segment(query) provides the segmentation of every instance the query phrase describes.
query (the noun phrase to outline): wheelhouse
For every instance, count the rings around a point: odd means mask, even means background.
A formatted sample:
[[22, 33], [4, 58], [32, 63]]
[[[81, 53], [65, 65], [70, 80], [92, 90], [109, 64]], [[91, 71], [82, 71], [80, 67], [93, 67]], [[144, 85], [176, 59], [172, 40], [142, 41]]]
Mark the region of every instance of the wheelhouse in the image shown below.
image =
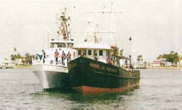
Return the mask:
[[112, 50], [111, 47], [107, 46], [108, 45], [96, 44], [88, 44], [84, 43], [86, 44], [81, 44], [74, 47], [77, 51], [77, 53], [76, 53], [78, 57], [83, 56], [88, 58], [93, 59], [104, 62], [106, 63], [109, 56], [110, 58]]
[[120, 67], [124, 66], [122, 65], [124, 64], [120, 62], [122, 62], [126, 63], [125, 66], [126, 64], [127, 66], [127, 61], [129, 65], [130, 59], [130, 58], [125, 57], [122, 55], [122, 51], [124, 50], [119, 50], [119, 48], [115, 46], [110, 46], [97, 43], [96, 45], [96, 43], [92, 44], [84, 43], [86, 44], [80, 44], [73, 47], [76, 49], [76, 53], [77, 57], [84, 57], [100, 61], [105, 63], [109, 63], [109, 59], [111, 60], [110, 64]]

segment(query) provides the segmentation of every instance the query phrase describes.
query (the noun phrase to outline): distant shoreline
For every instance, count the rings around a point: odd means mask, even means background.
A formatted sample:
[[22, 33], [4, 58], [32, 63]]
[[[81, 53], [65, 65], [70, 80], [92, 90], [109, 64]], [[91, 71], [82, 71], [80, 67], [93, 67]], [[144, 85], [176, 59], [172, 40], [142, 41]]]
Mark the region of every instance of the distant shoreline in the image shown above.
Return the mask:
[[182, 67], [148, 67], [145, 69], [182, 69]]
[[17, 66], [12, 69], [31, 69], [32, 67], [32, 65], [17, 65]]
[[[182, 69], [182, 67], [147, 67], [145, 68], [140, 68], [143, 69]], [[32, 65], [18, 65], [13, 68], [6, 68], [9, 69], [31, 69], [32, 67]], [[5, 68], [0, 68], [3, 69]]]

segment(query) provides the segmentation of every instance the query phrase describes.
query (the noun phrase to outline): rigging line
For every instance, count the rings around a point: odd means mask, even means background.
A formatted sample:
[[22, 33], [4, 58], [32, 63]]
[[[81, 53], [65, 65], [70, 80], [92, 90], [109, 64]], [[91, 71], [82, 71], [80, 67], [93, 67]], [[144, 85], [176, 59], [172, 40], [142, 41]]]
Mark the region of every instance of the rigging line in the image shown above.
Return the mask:
[[[54, 4], [58, 4], [59, 3], [64, 4], [68, 5], [66, 4], [73, 5], [98, 5], [96, 4], [102, 5], [103, 3], [91, 3], [88, 1], [87, 3], [79, 2], [78, 3], [71, 1], [65, 1], [67, 2], [63, 1], [34, 1], [30, 0], [24, 1], [15, 1], [11, 0], [13, 1], [0, 1], [0, 3], [7, 4], [31, 4], [29, 3], [33, 4], [37, 3], [35, 4], [49, 4], [47, 5]], [[121, 1], [117, 2], [114, 3], [121, 4], [126, 3], [125, 2], [121, 3], [123, 2]], [[109, 3], [104, 3], [106, 5], [111, 4]]]
[[[110, 27], [111, 25], [110, 31], [112, 32], [112, 19], [113, 19], [112, 13], [113, 9], [112, 11], [113, 6], [113, 2], [111, 2], [111, 6], [110, 9], [111, 7], [110, 16]], [[112, 33], [111, 33], [110, 32], [111, 42], [111, 46], [113, 43], [113, 37]]]

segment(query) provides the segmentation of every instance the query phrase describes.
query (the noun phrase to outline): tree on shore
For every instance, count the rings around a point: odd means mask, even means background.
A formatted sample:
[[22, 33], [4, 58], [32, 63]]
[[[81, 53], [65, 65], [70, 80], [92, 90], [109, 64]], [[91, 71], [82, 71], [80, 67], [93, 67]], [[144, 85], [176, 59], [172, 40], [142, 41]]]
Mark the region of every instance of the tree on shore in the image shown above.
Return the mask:
[[143, 56], [142, 55], [138, 55], [137, 58], [137, 60], [138, 62], [143, 61]]
[[159, 55], [157, 58], [157, 60], [159, 60], [163, 58], [163, 55]]
[[177, 52], [171, 51], [171, 53], [167, 54], [159, 55], [157, 58], [158, 60], [162, 58], [165, 58], [167, 62], [171, 62], [172, 64], [176, 64], [180, 61], [181, 57], [180, 56]]
[[32, 58], [33, 56], [29, 54], [31, 53], [26, 53], [25, 56], [25, 63], [27, 64], [31, 64], [32, 62]]
[[16, 54], [11, 54], [11, 60], [14, 61], [17, 59], [21, 59], [23, 57], [18, 53]]
[[15, 46], [14, 48], [14, 52], [16, 53], [16, 49], [17, 50]]
[[17, 49], [15, 47], [14, 49], [14, 54], [10, 54], [12, 55], [10, 56], [12, 61], [14, 61], [14, 62], [18, 59], [22, 59], [20, 61], [24, 64], [22, 65], [27, 65], [32, 63], [32, 57], [34, 56], [29, 54], [31, 53], [26, 53], [25, 56], [21, 56], [20, 53], [16, 53]]

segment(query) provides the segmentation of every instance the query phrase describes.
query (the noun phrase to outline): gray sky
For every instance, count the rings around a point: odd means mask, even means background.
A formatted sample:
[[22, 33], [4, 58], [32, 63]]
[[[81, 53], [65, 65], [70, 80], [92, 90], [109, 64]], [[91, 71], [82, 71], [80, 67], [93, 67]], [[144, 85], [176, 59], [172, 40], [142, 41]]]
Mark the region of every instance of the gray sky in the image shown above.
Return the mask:
[[[52, 1], [38, 0], [18, 0], [14, 1], [6, 0], [1, 0], [0, 5], [0, 60], [7, 58], [13, 53], [13, 48], [16, 47], [18, 52], [23, 55], [28, 52], [29, 53], [34, 54], [41, 51], [43, 48], [46, 49], [48, 45], [48, 33], [50, 38], [57, 38], [58, 22], [58, 17], [65, 6], [68, 7], [67, 13], [71, 18], [71, 36], [75, 39], [76, 43], [82, 42], [87, 35], [88, 20], [93, 20], [95, 24], [98, 24], [98, 31], [110, 31], [110, 14], [87, 13], [85, 12], [92, 11], [110, 11], [110, 0], [56, 0]], [[109, 34], [98, 34], [99, 37], [101, 37], [103, 43], [111, 44], [112, 43], [117, 44], [119, 47], [124, 48], [124, 54], [127, 55], [129, 54], [130, 44], [128, 38], [131, 37], [133, 38], [131, 45], [131, 51], [134, 58], [138, 55], [142, 53], [144, 60], [149, 61], [155, 60], [159, 54], [168, 53], [172, 50], [176, 51], [182, 56], [181, 42], [182, 44], [182, 0], [119, 0], [114, 0], [113, 3], [113, 11], [123, 11], [119, 14], [113, 14], [113, 30], [117, 32], [113, 36], [113, 42], [112, 41]]]

